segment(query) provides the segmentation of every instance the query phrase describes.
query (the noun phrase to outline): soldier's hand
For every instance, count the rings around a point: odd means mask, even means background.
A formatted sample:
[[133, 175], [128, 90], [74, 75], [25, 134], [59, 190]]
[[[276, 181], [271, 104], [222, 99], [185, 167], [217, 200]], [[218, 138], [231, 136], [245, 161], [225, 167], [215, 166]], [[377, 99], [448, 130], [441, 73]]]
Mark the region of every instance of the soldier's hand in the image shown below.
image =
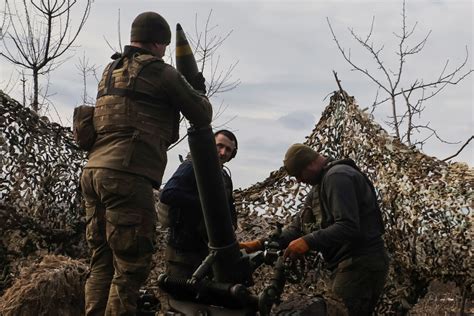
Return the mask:
[[309, 251], [309, 247], [305, 240], [303, 238], [299, 238], [295, 240], [294, 240], [289, 244], [284, 253], [284, 257], [290, 257], [291, 259], [295, 259], [301, 257], [307, 252]]
[[240, 249], [246, 249], [244, 250], [248, 253], [252, 253], [261, 250], [263, 250], [263, 245], [261, 241], [259, 240], [251, 240], [253, 241], [241, 242], [239, 244]]
[[194, 77], [190, 83], [194, 89], [200, 91], [205, 94], [206, 92], [205, 78], [203, 76], [202, 72], [198, 72], [195, 77]]

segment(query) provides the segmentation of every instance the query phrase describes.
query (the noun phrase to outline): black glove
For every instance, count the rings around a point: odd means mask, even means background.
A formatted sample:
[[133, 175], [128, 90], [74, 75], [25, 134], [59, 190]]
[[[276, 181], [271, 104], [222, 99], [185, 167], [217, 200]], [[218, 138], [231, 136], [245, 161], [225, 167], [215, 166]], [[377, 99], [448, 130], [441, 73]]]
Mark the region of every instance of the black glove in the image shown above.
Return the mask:
[[190, 83], [193, 88], [205, 94], [206, 94], [206, 90], [205, 79], [203, 76], [202, 72], [198, 72], [194, 77]]

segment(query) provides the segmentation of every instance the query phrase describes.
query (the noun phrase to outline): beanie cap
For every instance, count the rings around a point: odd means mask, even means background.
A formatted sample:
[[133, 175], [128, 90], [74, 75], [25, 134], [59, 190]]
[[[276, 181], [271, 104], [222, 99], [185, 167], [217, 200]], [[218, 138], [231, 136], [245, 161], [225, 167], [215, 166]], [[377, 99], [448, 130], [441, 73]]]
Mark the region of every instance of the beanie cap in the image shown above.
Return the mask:
[[145, 12], [140, 14], [136, 17], [132, 23], [130, 41], [132, 42], [155, 43], [164, 44], [168, 45], [171, 40], [171, 31], [169, 26], [166, 20], [162, 16], [155, 12]]
[[295, 177], [299, 176], [304, 169], [313, 161], [318, 157], [318, 153], [308, 146], [300, 143], [296, 143], [289, 147], [286, 153], [283, 161], [284, 167], [289, 175]]

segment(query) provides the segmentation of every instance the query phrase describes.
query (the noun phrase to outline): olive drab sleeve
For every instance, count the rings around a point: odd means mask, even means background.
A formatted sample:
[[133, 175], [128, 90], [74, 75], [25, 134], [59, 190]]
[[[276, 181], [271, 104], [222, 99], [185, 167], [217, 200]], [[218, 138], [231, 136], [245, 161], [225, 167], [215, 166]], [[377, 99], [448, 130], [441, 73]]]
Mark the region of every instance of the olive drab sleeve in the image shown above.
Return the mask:
[[180, 73], [171, 67], [166, 67], [163, 75], [165, 79], [163, 84], [165, 93], [167, 94], [172, 103], [184, 116], [192, 124], [198, 126], [204, 126], [210, 124], [212, 119], [212, 107], [206, 96], [203, 95], [193, 88]]

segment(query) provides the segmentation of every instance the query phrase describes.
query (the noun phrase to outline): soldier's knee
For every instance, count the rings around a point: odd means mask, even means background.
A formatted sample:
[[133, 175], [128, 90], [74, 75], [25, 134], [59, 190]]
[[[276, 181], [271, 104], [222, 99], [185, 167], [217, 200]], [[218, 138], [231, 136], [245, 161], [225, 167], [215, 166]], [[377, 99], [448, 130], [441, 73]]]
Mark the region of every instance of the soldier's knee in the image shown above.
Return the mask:
[[118, 211], [106, 211], [106, 218], [108, 222], [107, 231], [107, 240], [110, 247], [116, 255], [132, 257], [139, 257], [148, 255], [153, 253], [154, 249], [152, 233], [144, 233], [142, 227], [147, 220], [143, 215], [138, 212], [130, 212], [130, 213]]

